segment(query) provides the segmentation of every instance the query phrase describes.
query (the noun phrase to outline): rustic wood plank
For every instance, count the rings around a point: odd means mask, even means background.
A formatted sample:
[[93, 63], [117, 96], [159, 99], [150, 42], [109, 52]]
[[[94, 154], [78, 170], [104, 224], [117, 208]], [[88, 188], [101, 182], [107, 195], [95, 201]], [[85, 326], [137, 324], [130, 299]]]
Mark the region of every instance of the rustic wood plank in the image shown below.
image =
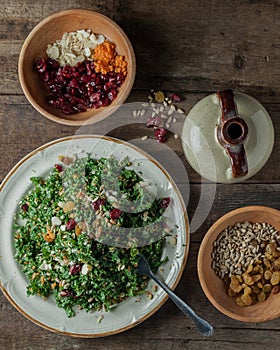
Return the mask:
[[[184, 299], [202, 316], [209, 320], [215, 326], [215, 335], [211, 338], [202, 338], [188, 319], [169, 301], [150, 319], [125, 333], [106, 338], [90, 339], [80, 339], [67, 337], [53, 333], [41, 328], [25, 318], [0, 294], [0, 349], [14, 350], [21, 349], [35, 350], [40, 349], [67, 350], [108, 349], [113, 350], [144, 349], [218, 349], [229, 350], [237, 348], [243, 350], [268, 348], [274, 350], [279, 348], [279, 335], [280, 319], [258, 324], [234, 321], [217, 311], [207, 300], [199, 284], [196, 261], [200, 244], [209, 227], [223, 214], [233, 209], [247, 205], [266, 205], [279, 209], [280, 172], [278, 159], [280, 129], [279, 118], [280, 38], [279, 34], [280, 14], [280, 2], [275, 0], [258, 1], [252, 0], [238, 0], [234, 1], [178, 0], [172, 2], [164, 0], [151, 1], [99, 0], [94, 1], [58, 0], [39, 1], [35, 0], [6, 0], [0, 8], [0, 145], [0, 182], [18, 160], [34, 149], [51, 140], [77, 133], [107, 133], [111, 136], [133, 142], [144, 148], [162, 163], [174, 178], [185, 198], [192, 229], [189, 257], [181, 280], [175, 292]], [[226, 88], [231, 88], [250, 94], [263, 104], [271, 116], [275, 129], [275, 144], [272, 155], [264, 168], [256, 175], [244, 183], [233, 185], [214, 185], [202, 179], [190, 167], [185, 160], [180, 141], [171, 137], [165, 145], [152, 145], [141, 140], [142, 136], [149, 135], [152, 140], [152, 130], [148, 130], [131, 116], [131, 121], [128, 113], [120, 117], [120, 124], [109, 119], [85, 129], [56, 124], [44, 118], [29, 105], [21, 90], [17, 74], [17, 65], [19, 53], [24, 40], [35, 25], [50, 14], [69, 8], [85, 8], [98, 11], [114, 19], [130, 37], [137, 57], [137, 74], [134, 89], [126, 102], [131, 103], [146, 101], [150, 88], [160, 89], [169, 93], [175, 90], [183, 96], [179, 105], [187, 113], [194, 104], [209, 93]], [[176, 129], [180, 131], [185, 115], [176, 122]], [[176, 157], [166, 157], [168, 150], [179, 158], [180, 162], [176, 164]]]
[[[201, 226], [197, 230], [197, 231], [190, 236], [194, 242], [200, 242], [211, 225], [221, 216], [230, 211], [244, 206], [255, 205], [261, 205], [268, 206], [273, 208], [280, 209], [280, 201], [279, 184], [246, 184], [244, 187], [244, 184], [224, 185], [218, 184], [216, 188], [212, 185], [205, 186], [205, 192], [204, 201], [202, 204], [200, 200], [201, 192], [201, 186], [195, 184], [191, 184], [190, 189], [190, 193], [188, 205], [188, 213], [191, 222], [195, 212], [197, 210], [203, 214], [200, 217]], [[207, 202], [212, 204], [213, 194], [215, 192], [215, 198], [210, 211], [205, 213], [200, 208], [207, 207]], [[179, 187], [183, 193], [185, 185], [179, 185]], [[209, 195], [207, 198], [207, 192]]]
[[153, 2], [148, 0], [136, 1], [86, 1], [80, 2], [72, 1], [50, 2], [20, 1], [16, 4], [9, 0], [0, 10], [0, 33], [1, 45], [9, 44], [9, 50], [0, 50], [0, 61], [6, 69], [0, 71], [0, 92], [5, 93], [22, 93], [14, 80], [20, 47], [31, 29], [41, 20], [52, 13], [68, 8], [81, 7], [99, 11], [111, 17], [119, 23], [133, 41], [137, 59], [138, 72], [135, 87], [147, 89], [153, 86], [171, 91], [175, 85], [178, 90], [201, 91], [213, 91], [230, 87], [253, 93], [269, 95], [276, 101], [279, 93], [280, 63], [279, 47], [280, 43], [278, 32], [280, 20], [280, 7], [278, 2], [273, 0], [253, 2], [248, 0], [244, 1], [226, 2], [219, 0], [214, 2], [178, 0], [167, 4], [164, 0]]
[[[0, 164], [0, 179], [2, 180], [9, 170], [23, 157], [28, 153], [45, 143], [58, 138], [78, 133], [91, 134], [105, 134], [128, 141], [138, 139], [137, 145], [145, 150], [161, 162], [167, 169], [177, 182], [194, 182], [207, 181], [203, 179], [190, 167], [185, 158], [180, 139], [174, 139], [172, 133], [167, 142], [161, 145], [156, 142], [150, 143], [154, 139], [153, 130], [146, 128], [143, 123], [139, 125], [139, 120], [133, 118], [133, 114], [134, 102], [146, 102], [149, 91], [140, 91], [134, 90], [127, 101], [129, 103], [124, 115], [117, 114], [117, 119], [113, 116], [99, 123], [89, 126], [80, 128], [57, 124], [43, 117], [29, 105], [24, 96], [0, 95], [0, 127], [3, 132], [1, 140], [0, 149], [2, 156], [2, 161]], [[265, 166], [258, 174], [246, 181], [246, 183], [275, 183], [279, 182], [280, 173], [279, 168], [278, 155], [280, 151], [280, 143], [279, 139], [280, 127], [277, 121], [280, 110], [280, 104], [276, 103], [274, 104], [263, 102], [271, 116], [275, 129], [275, 145], [270, 158]], [[196, 102], [207, 94], [197, 93], [181, 93], [182, 100], [177, 106], [184, 109], [186, 114]], [[179, 135], [186, 115], [178, 115], [176, 124], [174, 124], [175, 130]], [[141, 138], [147, 135], [151, 138], [149, 142], [141, 141]], [[167, 151], [175, 157], [165, 155]], [[116, 126], [125, 124], [125, 126], [118, 127]], [[147, 119], [149, 114], [147, 111]]]

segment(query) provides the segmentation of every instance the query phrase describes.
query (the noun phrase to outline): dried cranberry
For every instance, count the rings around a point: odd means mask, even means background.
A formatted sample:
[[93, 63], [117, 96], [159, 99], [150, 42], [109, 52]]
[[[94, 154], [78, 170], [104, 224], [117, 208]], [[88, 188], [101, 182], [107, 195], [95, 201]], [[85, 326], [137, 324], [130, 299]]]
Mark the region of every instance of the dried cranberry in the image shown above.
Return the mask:
[[44, 60], [43, 58], [39, 58], [35, 63], [35, 68], [40, 74], [42, 78], [47, 84], [52, 95], [48, 97], [48, 102], [56, 108], [57, 108], [67, 115], [79, 112], [83, 112], [87, 110], [87, 108], [97, 108], [109, 106], [118, 94], [118, 89], [121, 85], [125, 77], [122, 73], [114, 73], [114, 72], [107, 74], [96, 73], [94, 66], [94, 62], [87, 61], [81, 63], [74, 67], [68, 66], [60, 67], [57, 61], [50, 59]]
[[178, 94], [174, 93], [171, 95], [171, 98], [172, 102], [180, 102], [181, 100], [180, 96]]
[[57, 61], [53, 59], [49, 59], [48, 62], [49, 67], [54, 70], [59, 68], [59, 64], [58, 61]]
[[70, 81], [68, 86], [75, 89], [79, 89], [79, 85], [77, 79], [73, 78], [70, 80]]
[[102, 97], [100, 101], [101, 101], [102, 105], [102, 107], [106, 107], [106, 106], [110, 105], [111, 101], [108, 97]]
[[114, 208], [116, 209], [113, 209], [110, 213], [110, 218], [114, 220], [115, 219], [119, 218], [121, 214], [122, 213], [120, 209]]
[[63, 170], [63, 169], [62, 165], [58, 164], [55, 164], [55, 168], [59, 171], [57, 172], [62, 172]]
[[75, 220], [71, 218], [66, 224], [66, 229], [69, 230], [69, 231], [74, 229], [76, 225], [76, 221]]
[[72, 297], [74, 294], [73, 290], [69, 289], [64, 289], [60, 291], [60, 296], [65, 297]]
[[61, 109], [61, 110], [64, 114], [69, 115], [73, 113], [74, 113], [74, 109], [69, 105], [68, 104], [64, 104]]
[[162, 199], [159, 205], [160, 205], [161, 208], [165, 209], [169, 206], [170, 202], [170, 198], [168, 197], [164, 198], [162, 198]]
[[158, 128], [154, 130], [154, 134], [158, 142], [163, 143], [167, 140], [167, 130], [165, 128], [161, 127]]
[[70, 274], [72, 275], [76, 275], [80, 273], [82, 267], [81, 264], [77, 264], [79, 263], [75, 264], [71, 266], [70, 267]]
[[64, 66], [61, 70], [61, 75], [66, 78], [69, 79], [71, 79], [74, 72], [73, 69], [74, 68], [68, 65]]
[[43, 75], [43, 79], [46, 83], [47, 82], [50, 80], [50, 73], [47, 71], [45, 71]]
[[78, 112], [83, 112], [87, 110], [87, 106], [85, 104], [81, 103], [77, 103], [77, 104], [73, 106], [73, 110], [77, 111]]
[[155, 117], [151, 117], [147, 119], [146, 123], [146, 127], [161, 127], [163, 125], [163, 121], [162, 120], [159, 116]]
[[108, 97], [110, 100], [111, 101], [112, 101], [117, 97], [118, 91], [119, 90], [113, 89], [109, 92], [108, 93]]
[[38, 58], [35, 63], [35, 70], [39, 72], [40, 73], [44, 73], [46, 71], [47, 67], [46, 61], [42, 58]]
[[25, 212], [27, 212], [29, 207], [27, 203], [24, 203], [21, 207], [21, 209]]
[[99, 92], [93, 92], [95, 93], [91, 94], [90, 98], [90, 102], [94, 103], [99, 101], [101, 97], [101, 93]]
[[103, 199], [98, 198], [98, 199], [92, 202], [91, 205], [93, 209], [94, 210], [96, 211], [100, 209], [100, 206], [104, 204], [105, 202], [105, 200]]

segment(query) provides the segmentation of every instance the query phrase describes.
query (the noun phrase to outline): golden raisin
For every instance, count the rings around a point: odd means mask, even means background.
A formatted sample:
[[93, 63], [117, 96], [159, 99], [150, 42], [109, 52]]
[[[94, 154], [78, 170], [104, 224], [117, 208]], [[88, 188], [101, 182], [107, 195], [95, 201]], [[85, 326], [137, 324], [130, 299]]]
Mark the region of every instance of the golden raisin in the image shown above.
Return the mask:
[[277, 245], [273, 242], [267, 244], [265, 249], [267, 253], [269, 253], [270, 255], [274, 255], [273, 254], [276, 250], [277, 249]]
[[252, 276], [254, 282], [257, 282], [262, 279], [262, 275], [261, 274], [257, 274]]
[[231, 288], [228, 288], [228, 295], [229, 297], [233, 297], [237, 295], [236, 294]]
[[264, 273], [264, 279], [269, 281], [271, 279], [272, 273], [270, 270], [266, 270]]
[[266, 293], [270, 292], [272, 288], [271, 284], [265, 284], [262, 289], [264, 293], [265, 292]]
[[247, 287], [244, 288], [243, 295], [248, 295], [252, 293], [252, 289], [251, 288], [247, 286]]
[[272, 274], [270, 281], [270, 283], [274, 286], [278, 284], [279, 284], [280, 280], [280, 271], [274, 271]]
[[276, 259], [273, 263], [273, 268], [277, 270], [280, 270], [280, 258]]
[[235, 301], [238, 306], [245, 307], [246, 305], [242, 299], [241, 296], [239, 297], [237, 297]]
[[246, 305], [244, 306], [248, 306], [252, 304], [253, 302], [251, 296], [248, 294], [245, 295], [244, 293], [242, 296], [241, 294], [241, 299], [244, 304]]
[[266, 295], [264, 291], [262, 291], [257, 295], [258, 301], [262, 302], [266, 300]]
[[242, 289], [242, 287], [239, 282], [236, 276], [234, 275], [232, 275], [231, 278], [230, 287], [235, 293], [239, 293]]
[[248, 285], [253, 285], [254, 283], [253, 277], [248, 274], [250, 273], [243, 273], [243, 276], [242, 274], [243, 279], [247, 286]]

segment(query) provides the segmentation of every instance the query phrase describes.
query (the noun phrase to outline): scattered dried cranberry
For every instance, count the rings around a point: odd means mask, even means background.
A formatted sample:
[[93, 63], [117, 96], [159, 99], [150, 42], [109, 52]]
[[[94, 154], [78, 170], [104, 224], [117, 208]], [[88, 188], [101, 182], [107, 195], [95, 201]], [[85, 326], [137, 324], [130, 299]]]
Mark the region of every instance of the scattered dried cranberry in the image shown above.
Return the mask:
[[63, 170], [63, 169], [62, 165], [58, 164], [55, 164], [55, 168], [59, 171], [57, 172], [62, 172]]
[[86, 61], [83, 62], [74, 67], [68, 66], [60, 67], [57, 61], [47, 58], [49, 59], [38, 58], [35, 63], [35, 69], [40, 75], [43, 81], [44, 81], [48, 84], [51, 94], [48, 98], [49, 103], [60, 110], [65, 114], [71, 114], [85, 111], [89, 108], [98, 108], [108, 106], [118, 96], [118, 90], [126, 77], [121, 73], [110, 72], [106, 74], [96, 73], [94, 66], [94, 62]]
[[100, 209], [100, 206], [104, 204], [105, 202], [105, 200], [103, 199], [98, 198], [98, 199], [91, 203], [91, 205], [93, 209], [94, 210], [96, 211]]
[[76, 221], [75, 220], [71, 218], [66, 224], [66, 229], [69, 230], [69, 231], [74, 229], [76, 225]]
[[79, 263], [72, 265], [70, 268], [70, 274], [72, 275], [76, 275], [80, 273], [82, 267], [81, 264], [77, 264]]
[[68, 289], [65, 289], [60, 291], [60, 295], [63, 297], [71, 297], [75, 294], [74, 293], [72, 290]]
[[167, 140], [167, 130], [165, 128], [161, 127], [158, 128], [154, 130], [154, 134], [158, 142], [163, 143]]
[[114, 220], [115, 219], [119, 218], [121, 214], [122, 213], [120, 209], [114, 208], [116, 209], [113, 209], [110, 213], [110, 218]]
[[162, 127], [163, 125], [163, 120], [158, 116], [156, 117], [151, 117], [147, 119], [146, 123], [146, 127]]
[[159, 205], [160, 205], [161, 208], [165, 209], [169, 206], [170, 202], [170, 198], [168, 197], [164, 198], [162, 198], [162, 199]]
[[24, 203], [21, 207], [21, 209], [25, 212], [27, 212], [29, 207], [27, 203]]
[[181, 101], [181, 100], [180, 96], [178, 94], [174, 93], [171, 95], [171, 98], [172, 102], [176, 102], [174, 103], [179, 102]]

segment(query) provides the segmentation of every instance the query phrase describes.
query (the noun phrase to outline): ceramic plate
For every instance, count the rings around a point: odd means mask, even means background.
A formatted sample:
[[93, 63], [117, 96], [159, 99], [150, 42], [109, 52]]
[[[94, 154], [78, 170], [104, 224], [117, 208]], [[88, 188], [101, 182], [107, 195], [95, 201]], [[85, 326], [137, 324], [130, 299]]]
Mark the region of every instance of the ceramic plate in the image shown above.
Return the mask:
[[[1, 289], [10, 302], [26, 317], [40, 326], [52, 331], [78, 337], [92, 337], [105, 336], [124, 331], [138, 324], [146, 319], [162, 306], [167, 299], [166, 295], [160, 287], [154, 294], [153, 299], [149, 299], [147, 295], [127, 299], [109, 312], [95, 312], [88, 313], [83, 310], [77, 310], [76, 317], [68, 318], [63, 310], [57, 307], [52, 296], [46, 302], [37, 296], [27, 297], [26, 292], [27, 280], [20, 267], [14, 260], [13, 239], [13, 218], [17, 209], [18, 200], [31, 188], [30, 176], [46, 176], [51, 168], [57, 161], [59, 155], [85, 155], [90, 152], [93, 157], [99, 158], [113, 154], [118, 160], [128, 156], [132, 163], [132, 167], [146, 179], [150, 179], [154, 184], [158, 195], [171, 196], [173, 204], [166, 214], [169, 225], [178, 225], [176, 245], [167, 242], [164, 248], [163, 255], [168, 256], [169, 260], [158, 273], [170, 288], [174, 289], [179, 281], [186, 262], [189, 245], [189, 229], [185, 206], [178, 188], [168, 173], [150, 156], [134, 146], [119, 140], [106, 137], [84, 136], [68, 137], [51, 142], [35, 150], [25, 157], [14, 167], [3, 181], [0, 188], [0, 224], [1, 228], [0, 243], [0, 273]], [[149, 291], [153, 291], [154, 282], [150, 281], [147, 288]], [[105, 316], [99, 324], [100, 315]]]

